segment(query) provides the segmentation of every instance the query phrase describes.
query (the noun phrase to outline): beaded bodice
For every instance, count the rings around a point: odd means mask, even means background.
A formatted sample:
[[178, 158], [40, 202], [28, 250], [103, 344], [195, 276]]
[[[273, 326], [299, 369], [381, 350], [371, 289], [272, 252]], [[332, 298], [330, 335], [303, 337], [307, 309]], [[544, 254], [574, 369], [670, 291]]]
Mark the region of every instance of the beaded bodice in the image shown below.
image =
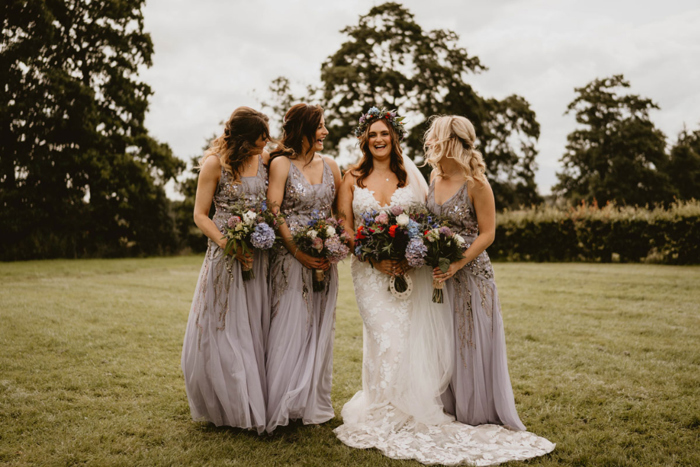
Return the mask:
[[286, 183], [284, 198], [280, 207], [281, 214], [285, 217], [290, 228], [293, 232], [295, 227], [308, 221], [312, 213], [317, 211], [319, 215], [327, 217], [331, 215], [331, 210], [335, 196], [335, 183], [331, 167], [324, 161], [322, 182], [318, 184], [310, 184], [302, 172], [294, 163], [290, 163], [289, 171]]
[[[467, 183], [465, 182], [456, 193], [442, 204], [438, 204], [435, 200], [435, 180], [430, 184], [427, 202], [427, 208], [432, 213], [445, 218], [451, 223], [452, 229], [461, 235], [465, 241], [468, 248], [479, 234], [479, 229], [475, 209], [468, 195]], [[493, 270], [487, 252], [483, 251], [472, 261], [465, 266], [464, 270], [470, 271], [473, 274], [488, 279], [493, 279]]]
[[452, 225], [453, 229], [459, 233], [470, 244], [479, 234], [478, 224], [475, 211], [472, 203], [468, 195], [467, 185], [465, 182], [456, 193], [442, 204], [438, 204], [435, 200], [435, 181], [430, 184], [427, 202], [427, 207], [433, 213], [448, 219]]
[[234, 181], [234, 177], [222, 167], [221, 172], [221, 176], [213, 198], [215, 209], [213, 220], [221, 232], [225, 224], [231, 215], [231, 205], [238, 202], [243, 199], [247, 202], [253, 202], [266, 197], [268, 178], [267, 170], [262, 162], [262, 157], [258, 156], [258, 170], [256, 176], [240, 177], [239, 181]]

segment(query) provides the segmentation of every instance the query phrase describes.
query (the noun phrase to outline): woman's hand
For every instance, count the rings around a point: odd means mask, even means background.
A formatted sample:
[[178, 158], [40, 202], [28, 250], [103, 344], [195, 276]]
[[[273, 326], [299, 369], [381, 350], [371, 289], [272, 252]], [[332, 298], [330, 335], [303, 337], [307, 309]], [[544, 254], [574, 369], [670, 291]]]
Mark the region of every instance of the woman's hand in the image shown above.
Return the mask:
[[437, 280], [442, 283], [454, 276], [455, 274], [467, 264], [467, 260], [461, 260], [451, 263], [447, 271], [444, 274], [438, 266], [433, 269], [433, 278]]
[[374, 268], [381, 272], [390, 276], [403, 275], [403, 268], [400, 266], [401, 262], [394, 260], [390, 260], [388, 259], [380, 261], [377, 261], [370, 258], [370, 261]]
[[253, 253], [250, 251], [243, 253], [241, 248], [239, 247], [237, 250], [235, 257], [241, 264], [245, 268], [243, 269], [248, 269], [252, 268], [253, 262]]
[[309, 269], [319, 269], [325, 271], [330, 268], [330, 263], [327, 259], [321, 258], [316, 258], [301, 251], [297, 250], [295, 257], [303, 266]]

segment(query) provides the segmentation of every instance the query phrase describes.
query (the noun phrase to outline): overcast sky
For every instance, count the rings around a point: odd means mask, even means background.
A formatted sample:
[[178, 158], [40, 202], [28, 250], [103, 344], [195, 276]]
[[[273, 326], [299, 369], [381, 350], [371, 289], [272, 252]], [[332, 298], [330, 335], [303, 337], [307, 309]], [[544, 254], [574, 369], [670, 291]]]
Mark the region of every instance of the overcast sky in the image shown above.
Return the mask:
[[[536, 180], [541, 194], [548, 194], [557, 176], [568, 133], [576, 126], [573, 115], [562, 115], [574, 97], [574, 87], [581, 87], [594, 79], [621, 73], [632, 83], [631, 92], [653, 99], [662, 109], [652, 113], [652, 119], [673, 144], [684, 124], [690, 129], [700, 129], [700, 3], [696, 0], [641, 1], [629, 0], [496, 0], [490, 1], [412, 0], [403, 2], [424, 29], [448, 28], [460, 35], [460, 43], [472, 55], [477, 55], [489, 70], [468, 80], [482, 96], [501, 98], [514, 93], [525, 97], [535, 110], [541, 129]], [[307, 84], [319, 84], [321, 62], [337, 50], [346, 37], [339, 32], [382, 1], [360, 0], [148, 0], [144, 10], [146, 31], [151, 33], [155, 48], [153, 66], [140, 75], [155, 90], [146, 123], [153, 135], [173, 148], [176, 155], [186, 159], [200, 153], [206, 137], [221, 130], [219, 122], [226, 119], [234, 108], [244, 104], [258, 109], [273, 78], [284, 74], [301, 92]]]

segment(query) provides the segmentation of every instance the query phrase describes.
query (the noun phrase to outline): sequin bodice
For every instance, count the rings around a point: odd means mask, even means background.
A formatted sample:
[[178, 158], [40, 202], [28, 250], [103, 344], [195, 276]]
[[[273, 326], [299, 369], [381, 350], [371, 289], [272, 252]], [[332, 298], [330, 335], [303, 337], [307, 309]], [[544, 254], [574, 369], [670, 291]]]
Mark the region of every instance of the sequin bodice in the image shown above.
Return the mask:
[[331, 215], [331, 209], [335, 196], [335, 184], [333, 174], [329, 165], [324, 161], [322, 183], [314, 185], [310, 184], [302, 172], [294, 163], [290, 163], [289, 171], [286, 183], [284, 197], [280, 209], [281, 213], [285, 218], [292, 232], [297, 226], [305, 224], [310, 218], [311, 214], [317, 211], [319, 215], [327, 217]]
[[267, 170], [262, 162], [262, 158], [258, 156], [258, 170], [256, 176], [245, 177], [241, 177], [239, 182], [234, 182], [234, 177], [222, 167], [221, 172], [221, 176], [214, 195], [213, 200], [216, 208], [213, 220], [217, 227], [223, 232], [223, 227], [231, 215], [231, 205], [238, 202], [243, 198], [247, 202], [253, 202], [266, 197], [268, 178]]
[[[430, 185], [427, 200], [427, 207], [430, 212], [448, 219], [452, 226], [453, 230], [457, 231], [466, 241], [467, 246], [470, 246], [479, 234], [478, 224], [475, 209], [468, 195], [467, 183], [465, 182], [456, 193], [442, 204], [438, 204], [435, 200], [435, 180]], [[467, 264], [463, 270], [469, 270], [472, 274], [489, 279], [493, 279], [493, 271], [490, 260], [486, 251], [483, 251], [477, 258]]]

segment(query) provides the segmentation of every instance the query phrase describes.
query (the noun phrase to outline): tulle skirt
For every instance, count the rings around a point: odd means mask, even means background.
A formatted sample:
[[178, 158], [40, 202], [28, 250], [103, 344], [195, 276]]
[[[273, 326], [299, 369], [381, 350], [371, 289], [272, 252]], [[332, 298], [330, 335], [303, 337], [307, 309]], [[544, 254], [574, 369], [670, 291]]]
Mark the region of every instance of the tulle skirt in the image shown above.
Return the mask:
[[264, 363], [265, 339], [269, 325], [268, 270], [269, 266], [267, 252], [255, 252], [253, 270], [256, 277], [249, 281], [242, 281], [240, 263], [232, 257], [225, 258], [222, 249], [210, 242], [198, 280], [185, 334], [181, 362], [192, 418], [196, 421], [207, 421], [219, 426], [223, 425], [256, 430], [260, 434], [265, 428], [266, 383]]
[[313, 292], [312, 271], [306, 268], [285, 250], [276, 252], [271, 265], [271, 317], [266, 360], [268, 394], [266, 431], [271, 432], [278, 426], [286, 426], [290, 420], [300, 419], [306, 424], [321, 424], [334, 417], [331, 399], [333, 344], [338, 283], [337, 266], [333, 265], [325, 274], [324, 289], [319, 292]]

